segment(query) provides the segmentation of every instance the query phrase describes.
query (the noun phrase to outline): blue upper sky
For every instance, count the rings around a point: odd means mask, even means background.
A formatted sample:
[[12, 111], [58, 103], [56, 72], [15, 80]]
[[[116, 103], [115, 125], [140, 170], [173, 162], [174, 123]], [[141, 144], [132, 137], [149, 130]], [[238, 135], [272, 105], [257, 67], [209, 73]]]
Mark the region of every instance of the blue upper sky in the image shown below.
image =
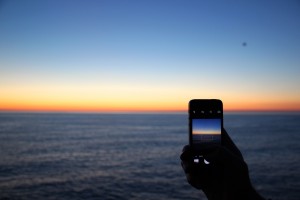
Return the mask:
[[[137, 94], [147, 87], [151, 96], [159, 96], [169, 90], [170, 99], [183, 97], [184, 102], [193, 97], [219, 97], [230, 103], [247, 99], [278, 99], [283, 102], [300, 102], [300, 2], [295, 0], [282, 1], [233, 1], [175, 0], [169, 1], [165, 0], [121, 1], [114, 0], [68, 1], [10, 0], [12, 1], [0, 1], [0, 88], [12, 91], [17, 87], [25, 87], [24, 91], [30, 93], [32, 85], [47, 86], [57, 84], [62, 86], [70, 84], [75, 86], [79, 85], [88, 87], [92, 85], [111, 86], [142, 87], [135, 90]], [[122, 93], [121, 89], [111, 89], [113, 93]], [[156, 93], [155, 88], [164, 88], [161, 93]], [[170, 101], [166, 97], [157, 102]], [[104, 96], [113, 96], [102, 91]]]

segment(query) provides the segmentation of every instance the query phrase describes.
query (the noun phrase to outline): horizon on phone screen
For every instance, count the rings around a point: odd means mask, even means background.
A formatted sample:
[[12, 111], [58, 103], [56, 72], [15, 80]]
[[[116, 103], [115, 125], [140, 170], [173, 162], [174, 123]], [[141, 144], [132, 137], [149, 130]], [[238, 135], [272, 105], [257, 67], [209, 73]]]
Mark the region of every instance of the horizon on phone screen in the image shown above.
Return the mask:
[[216, 144], [221, 144], [221, 119], [200, 119], [194, 118], [196, 119], [192, 119], [192, 138], [193, 144], [207, 144], [211, 143]]

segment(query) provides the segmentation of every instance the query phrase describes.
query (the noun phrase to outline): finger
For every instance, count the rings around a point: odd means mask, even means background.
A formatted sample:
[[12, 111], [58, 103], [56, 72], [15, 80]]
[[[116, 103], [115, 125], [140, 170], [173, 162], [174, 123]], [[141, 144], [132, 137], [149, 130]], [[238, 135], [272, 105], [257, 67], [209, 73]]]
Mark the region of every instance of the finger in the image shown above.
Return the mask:
[[241, 159], [243, 160], [243, 157], [240, 151], [236, 145], [234, 143], [230, 137], [225, 129], [223, 127], [222, 132], [222, 142], [223, 146], [224, 146], [230, 151]]
[[185, 145], [182, 150], [182, 152], [189, 151], [191, 150], [191, 146], [189, 145]]
[[186, 174], [191, 172], [192, 171], [191, 168], [192, 168], [190, 164], [186, 162], [183, 162], [182, 160], [181, 165], [183, 169]]
[[182, 155], [181, 153], [180, 158], [182, 161], [188, 161], [192, 160], [193, 155], [193, 151], [191, 147], [189, 146], [191, 145], [188, 145], [184, 146], [184, 147], [182, 151]]

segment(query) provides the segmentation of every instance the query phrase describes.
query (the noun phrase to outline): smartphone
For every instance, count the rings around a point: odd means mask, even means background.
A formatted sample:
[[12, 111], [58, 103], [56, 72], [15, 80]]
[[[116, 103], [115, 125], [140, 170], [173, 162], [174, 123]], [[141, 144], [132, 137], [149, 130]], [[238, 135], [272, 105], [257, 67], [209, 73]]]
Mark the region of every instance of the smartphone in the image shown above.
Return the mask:
[[223, 105], [221, 100], [217, 99], [194, 99], [189, 102], [189, 143], [195, 151], [200, 151], [213, 145], [211, 144], [217, 145], [221, 145], [222, 143], [223, 114]]

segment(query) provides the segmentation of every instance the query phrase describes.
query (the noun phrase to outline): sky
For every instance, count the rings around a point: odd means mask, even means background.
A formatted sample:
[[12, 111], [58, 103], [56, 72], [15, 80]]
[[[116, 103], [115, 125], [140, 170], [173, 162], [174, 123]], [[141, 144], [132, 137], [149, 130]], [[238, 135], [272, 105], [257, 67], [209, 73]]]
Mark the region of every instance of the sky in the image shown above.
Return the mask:
[[189, 99], [202, 99], [213, 98], [222, 100], [225, 111], [300, 111], [300, 2], [296, 0], [279, 1], [273, 0], [234, 1], [180, 0], [145, 0], [141, 1], [121, 0], [60, 1], [18, 0], [0, 1], [0, 111], [56, 111], [119, 112], [186, 111]]

